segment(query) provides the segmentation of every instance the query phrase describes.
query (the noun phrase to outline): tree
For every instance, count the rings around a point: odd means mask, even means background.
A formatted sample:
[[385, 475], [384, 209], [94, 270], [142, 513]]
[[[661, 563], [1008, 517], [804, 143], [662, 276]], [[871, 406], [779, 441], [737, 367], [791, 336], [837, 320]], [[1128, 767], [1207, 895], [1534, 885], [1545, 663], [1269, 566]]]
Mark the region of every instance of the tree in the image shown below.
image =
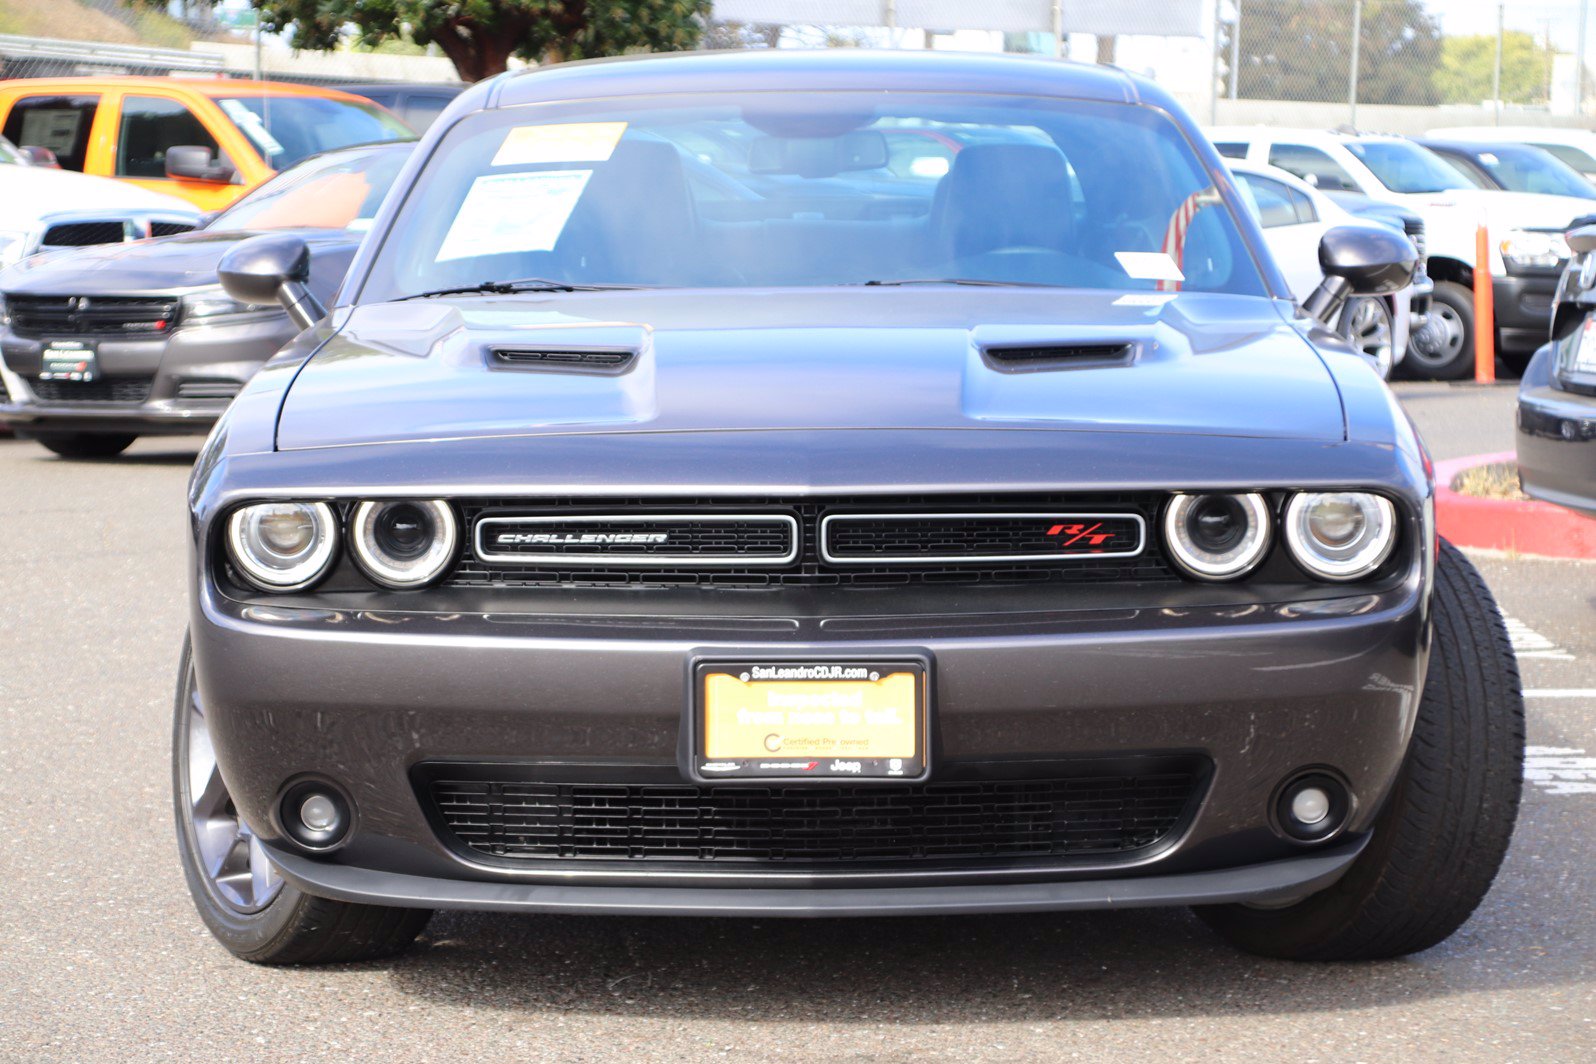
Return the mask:
[[[1239, 98], [1331, 102], [1346, 100], [1350, 68], [1354, 0], [1242, 0], [1240, 21], [1238, 94]], [[1441, 59], [1441, 29], [1420, 0], [1363, 0], [1360, 28], [1357, 94], [1359, 102], [1425, 105], [1436, 104], [1438, 96], [1433, 77]], [[1221, 61], [1228, 67], [1233, 24], [1227, 24], [1218, 44]]]
[[[1441, 64], [1435, 75], [1437, 89], [1443, 102], [1476, 104], [1491, 99], [1495, 63], [1496, 35], [1446, 37], [1443, 43]], [[1502, 38], [1501, 99], [1507, 103], [1533, 104], [1546, 102], [1551, 53], [1526, 32], [1506, 31]]]
[[512, 55], [535, 63], [614, 55], [632, 51], [668, 51], [695, 48], [711, 8], [710, 0], [253, 0], [266, 31], [291, 30], [295, 46], [326, 51], [338, 47], [351, 27], [360, 42], [370, 47], [394, 38], [407, 38], [421, 45], [436, 44], [467, 82], [504, 72]]

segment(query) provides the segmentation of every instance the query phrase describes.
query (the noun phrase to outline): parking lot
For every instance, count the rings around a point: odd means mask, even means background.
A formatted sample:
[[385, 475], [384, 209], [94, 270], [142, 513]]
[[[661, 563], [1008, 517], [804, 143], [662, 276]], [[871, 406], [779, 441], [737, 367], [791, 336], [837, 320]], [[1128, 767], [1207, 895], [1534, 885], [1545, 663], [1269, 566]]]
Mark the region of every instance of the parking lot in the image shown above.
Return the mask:
[[[761, 922], [438, 915], [415, 949], [395, 961], [339, 968], [270, 970], [234, 961], [203, 928], [189, 903], [174, 849], [168, 778], [170, 702], [184, 622], [184, 486], [196, 443], [143, 440], [116, 462], [65, 462], [31, 443], [0, 439], [0, 471], [7, 513], [0, 654], [0, 824], [0, 1058], [22, 1060], [276, 1059], [491, 1060], [821, 1059], [839, 1061], [1193, 1058], [1588, 1060], [1596, 1053], [1596, 825], [1595, 564], [1476, 556], [1514, 625], [1529, 702], [1531, 765], [1517, 837], [1497, 886], [1476, 918], [1445, 945], [1407, 960], [1349, 967], [1266, 962], [1231, 951], [1185, 911], [864, 921]], [[1410, 385], [1399, 388], [1439, 458], [1511, 448], [1512, 387]]]

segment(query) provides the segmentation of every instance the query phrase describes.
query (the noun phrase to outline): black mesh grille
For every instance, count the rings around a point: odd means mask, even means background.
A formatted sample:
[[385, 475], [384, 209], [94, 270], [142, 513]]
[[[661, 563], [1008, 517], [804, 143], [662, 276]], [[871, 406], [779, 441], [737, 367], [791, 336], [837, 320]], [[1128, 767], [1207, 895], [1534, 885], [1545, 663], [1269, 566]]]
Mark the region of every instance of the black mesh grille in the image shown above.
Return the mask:
[[57, 224], [47, 229], [41, 243], [47, 247], [76, 247], [121, 242], [127, 238], [127, 231], [122, 220]]
[[642, 520], [615, 520], [567, 512], [551, 519], [546, 515], [487, 518], [479, 524], [478, 554], [523, 557], [548, 556], [560, 563], [573, 556], [590, 556], [621, 566], [631, 561], [678, 557], [707, 561], [737, 559], [752, 563], [762, 559], [784, 560], [793, 554], [793, 522], [782, 514], [759, 517], [719, 517], [707, 512], [693, 516], [662, 515]]
[[176, 297], [94, 297], [8, 295], [6, 299], [13, 332], [20, 336], [61, 336], [112, 335], [125, 336], [158, 335], [170, 328], [178, 313], [179, 303]]
[[[751, 567], [675, 565], [627, 568], [586, 565], [516, 564], [482, 560], [473, 553], [465, 553], [449, 581], [456, 586], [483, 587], [550, 586], [681, 586], [745, 588], [908, 585], [912, 584], [1177, 582], [1180, 578], [1166, 560], [1156, 538], [1149, 535], [1143, 551], [1134, 557], [1067, 557], [1055, 562], [920, 562], [904, 564], [833, 564], [822, 561], [819, 549], [819, 522], [824, 513], [853, 511], [918, 513], [995, 510], [1074, 513], [1110, 512], [1139, 515], [1150, 524], [1164, 498], [1161, 493], [1135, 493], [911, 496], [807, 498], [759, 498], [613, 499], [602, 504], [609, 514], [651, 510], [675, 513], [787, 513], [798, 517], [800, 540], [798, 558], [788, 565]], [[593, 511], [593, 498], [528, 500], [462, 500], [461, 509], [468, 527], [474, 529], [478, 517], [530, 512]]]
[[152, 378], [102, 378], [94, 381], [48, 380], [30, 380], [29, 384], [38, 400], [45, 402], [93, 402], [142, 403], [148, 399], [152, 388]]
[[1200, 787], [1196, 768], [1145, 774], [935, 782], [891, 785], [703, 786], [660, 784], [587, 784], [436, 778], [423, 790], [449, 835], [467, 849], [484, 855], [519, 860], [576, 860], [787, 863], [898, 862], [1118, 854], [1153, 846], [1174, 832]]
[[151, 237], [158, 237], [170, 236], [193, 231], [195, 227], [192, 223], [163, 222], [155, 221], [150, 224]]
[[1048, 515], [1003, 517], [995, 514], [977, 517], [852, 516], [839, 513], [825, 522], [826, 555], [838, 560], [902, 557], [1033, 557], [1038, 555], [1063, 557], [1108, 553], [1136, 553], [1143, 544], [1142, 523], [1134, 516], [1119, 514], [1068, 517]]
[[175, 392], [175, 398], [182, 400], [208, 400], [231, 399], [236, 396], [242, 386], [239, 382], [228, 380], [214, 380], [192, 379], [178, 382]]
[[1404, 217], [1403, 222], [1404, 231], [1418, 250], [1421, 260], [1426, 256], [1426, 242], [1425, 225], [1422, 219], [1415, 217]]

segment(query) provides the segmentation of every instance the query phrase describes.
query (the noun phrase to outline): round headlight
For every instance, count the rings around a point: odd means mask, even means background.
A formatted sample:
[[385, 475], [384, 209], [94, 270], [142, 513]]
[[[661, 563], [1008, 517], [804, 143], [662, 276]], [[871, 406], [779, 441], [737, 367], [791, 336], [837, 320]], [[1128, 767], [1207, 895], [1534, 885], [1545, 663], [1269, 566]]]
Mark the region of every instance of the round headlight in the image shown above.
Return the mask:
[[356, 562], [374, 581], [394, 589], [407, 589], [425, 586], [440, 577], [453, 561], [457, 542], [457, 527], [453, 509], [441, 500], [401, 501], [364, 501], [356, 507], [351, 518], [351, 543]]
[[308, 587], [322, 577], [331, 566], [337, 548], [337, 525], [332, 509], [325, 503], [273, 502], [248, 505], [234, 512], [228, 521], [227, 542], [229, 558], [247, 581], [264, 591], [291, 591]]
[[1292, 497], [1286, 508], [1284, 522], [1286, 541], [1295, 560], [1312, 575], [1323, 580], [1344, 581], [1359, 579], [1376, 571], [1390, 555], [1396, 540], [1395, 508], [1390, 501], [1380, 496], [1361, 492], [1334, 492], [1330, 493], [1300, 493]]
[[1193, 576], [1208, 580], [1226, 580], [1239, 578], [1257, 566], [1267, 554], [1271, 539], [1271, 517], [1267, 501], [1257, 493], [1233, 494], [1175, 495], [1164, 515], [1164, 537], [1170, 553], [1179, 566]]

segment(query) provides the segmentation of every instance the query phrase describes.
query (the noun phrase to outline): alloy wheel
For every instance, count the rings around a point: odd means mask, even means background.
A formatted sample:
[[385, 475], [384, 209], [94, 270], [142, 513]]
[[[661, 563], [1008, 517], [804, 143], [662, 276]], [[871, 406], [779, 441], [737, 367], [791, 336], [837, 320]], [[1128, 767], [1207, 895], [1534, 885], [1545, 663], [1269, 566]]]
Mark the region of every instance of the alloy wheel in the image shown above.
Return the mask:
[[1383, 301], [1377, 298], [1362, 298], [1349, 303], [1342, 320], [1341, 333], [1358, 352], [1373, 360], [1382, 378], [1389, 377], [1393, 363], [1394, 345], [1394, 329], [1389, 309]]
[[282, 889], [283, 881], [258, 838], [239, 816], [218, 768], [203, 705], [190, 677], [186, 737], [186, 790], [184, 806], [193, 832], [195, 854], [216, 895], [230, 907], [242, 913], [255, 913], [266, 907]]
[[1465, 337], [1465, 324], [1458, 310], [1438, 300], [1432, 304], [1427, 323], [1412, 337], [1407, 355], [1420, 365], [1433, 370], [1449, 367], [1461, 354]]

